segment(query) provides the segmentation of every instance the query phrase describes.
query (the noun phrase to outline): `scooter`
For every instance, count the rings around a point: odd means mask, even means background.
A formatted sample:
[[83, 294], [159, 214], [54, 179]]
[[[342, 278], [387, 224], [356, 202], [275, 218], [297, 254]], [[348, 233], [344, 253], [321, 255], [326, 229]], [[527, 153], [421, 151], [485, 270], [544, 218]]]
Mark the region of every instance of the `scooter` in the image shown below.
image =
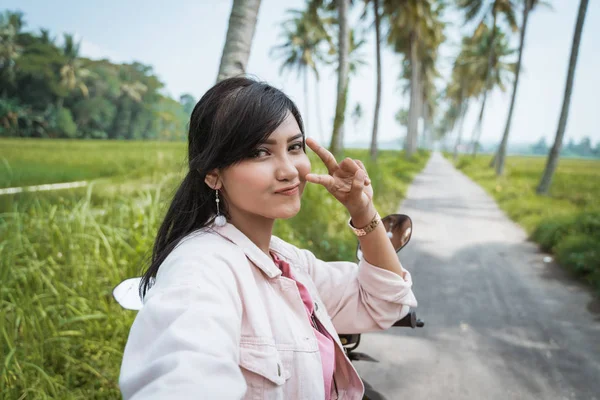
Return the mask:
[[[412, 220], [407, 215], [401, 214], [392, 214], [383, 218], [382, 222], [391, 241], [397, 253], [408, 244], [412, 235]], [[340, 334], [339, 336], [347, 356], [352, 362], [357, 361], [379, 362], [378, 360], [362, 352], [355, 351], [360, 343], [361, 334]], [[411, 310], [407, 315], [393, 324], [393, 327], [400, 327], [421, 328], [425, 326], [424, 321], [417, 318], [415, 311]], [[366, 380], [362, 379], [365, 389], [363, 400], [385, 400], [387, 399], [366, 381]], [[357, 248], [357, 252], [356, 256], [358, 260], [362, 260], [362, 254], [359, 241]]]
[[[409, 242], [412, 235], [412, 220], [407, 215], [399, 214], [392, 214], [382, 218], [382, 222], [397, 254]], [[123, 308], [131, 310], [140, 310], [143, 305], [138, 291], [141, 279], [141, 277], [127, 279], [122, 282], [113, 289], [113, 297]], [[348, 358], [352, 361], [360, 361], [379, 362], [367, 354], [355, 351], [360, 343], [361, 334], [340, 334], [339, 337]], [[420, 328], [424, 326], [424, 322], [417, 319], [415, 311], [410, 311], [406, 316], [393, 324], [393, 327], [403, 327]], [[367, 381], [363, 380], [365, 388], [365, 392], [363, 400], [385, 400], [385, 397], [375, 390]], [[360, 248], [360, 242], [358, 242], [356, 256], [358, 260], [362, 260], [362, 252]]]

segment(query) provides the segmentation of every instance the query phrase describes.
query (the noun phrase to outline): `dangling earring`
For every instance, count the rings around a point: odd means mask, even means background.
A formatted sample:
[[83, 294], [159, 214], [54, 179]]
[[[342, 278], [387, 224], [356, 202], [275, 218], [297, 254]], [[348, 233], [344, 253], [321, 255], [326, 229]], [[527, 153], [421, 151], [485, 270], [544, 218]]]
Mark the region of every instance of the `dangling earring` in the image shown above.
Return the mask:
[[220, 214], [220, 209], [219, 205], [220, 201], [219, 196], [219, 191], [215, 190], [216, 195], [216, 199], [217, 215], [215, 218], [214, 223], [216, 226], [221, 227], [225, 225], [227, 221], [226, 222], [226, 218], [224, 215]]

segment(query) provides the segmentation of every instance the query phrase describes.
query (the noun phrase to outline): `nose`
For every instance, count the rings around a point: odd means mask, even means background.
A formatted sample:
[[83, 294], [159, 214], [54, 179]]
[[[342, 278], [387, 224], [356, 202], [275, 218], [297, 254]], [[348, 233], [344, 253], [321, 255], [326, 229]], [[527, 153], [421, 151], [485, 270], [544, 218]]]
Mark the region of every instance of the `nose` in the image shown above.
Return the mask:
[[278, 158], [278, 162], [276, 172], [276, 179], [280, 181], [292, 181], [296, 179], [299, 175], [297, 167], [294, 162], [294, 160], [286, 154]]

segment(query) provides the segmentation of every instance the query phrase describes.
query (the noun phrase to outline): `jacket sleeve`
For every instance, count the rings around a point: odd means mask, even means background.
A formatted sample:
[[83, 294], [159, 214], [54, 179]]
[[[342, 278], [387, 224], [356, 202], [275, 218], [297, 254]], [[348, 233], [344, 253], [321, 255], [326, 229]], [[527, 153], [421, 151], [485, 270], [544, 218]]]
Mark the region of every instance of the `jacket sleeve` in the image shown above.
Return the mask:
[[312, 252], [305, 250], [299, 250], [305, 261], [310, 275], [338, 333], [362, 333], [379, 330], [388, 329], [398, 320], [408, 314], [410, 307], [417, 307], [417, 302], [412, 290], [412, 279], [410, 274], [407, 270], [404, 278], [393, 272], [374, 266], [363, 259], [358, 264], [350, 262], [327, 262], [317, 259]]
[[238, 364], [242, 308], [234, 276], [226, 262], [217, 257], [176, 255], [172, 253], [163, 264], [155, 285], [149, 292], [143, 308], [139, 312], [132, 326], [124, 352], [119, 381], [123, 399], [141, 400], [196, 399], [200, 398], [215, 399], [242, 399], [246, 391], [246, 383]]

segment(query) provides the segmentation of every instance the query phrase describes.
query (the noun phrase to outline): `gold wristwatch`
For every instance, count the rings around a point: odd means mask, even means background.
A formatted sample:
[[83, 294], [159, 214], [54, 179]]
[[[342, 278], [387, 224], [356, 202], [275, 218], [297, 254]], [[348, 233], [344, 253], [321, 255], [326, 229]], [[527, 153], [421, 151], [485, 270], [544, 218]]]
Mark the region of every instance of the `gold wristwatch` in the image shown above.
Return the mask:
[[356, 236], [361, 237], [366, 235], [371, 232], [378, 226], [381, 221], [380, 215], [379, 215], [377, 211], [376, 214], [368, 225], [362, 228], [357, 228], [352, 225], [352, 221], [351, 217], [348, 221], [348, 225], [352, 230]]

